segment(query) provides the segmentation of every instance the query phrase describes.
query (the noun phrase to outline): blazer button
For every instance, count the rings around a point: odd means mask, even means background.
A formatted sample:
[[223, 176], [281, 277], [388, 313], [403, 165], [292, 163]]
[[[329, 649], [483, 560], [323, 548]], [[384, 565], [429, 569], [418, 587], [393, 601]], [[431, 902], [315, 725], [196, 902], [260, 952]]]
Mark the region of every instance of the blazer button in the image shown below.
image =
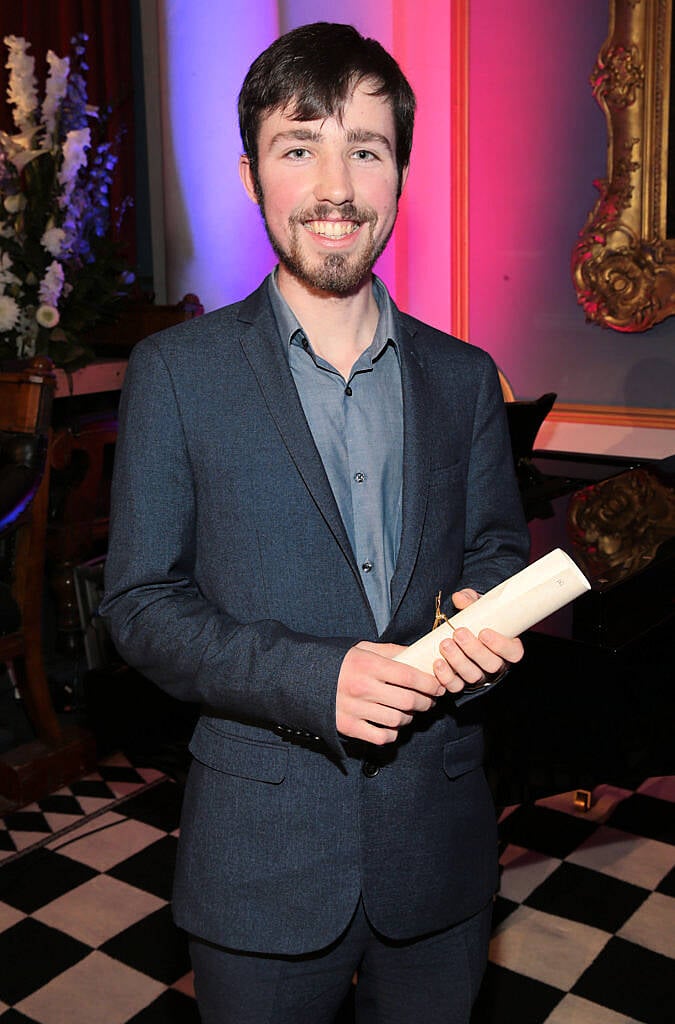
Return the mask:
[[367, 761], [365, 761], [362, 766], [362, 772], [366, 778], [373, 778], [379, 774], [380, 768], [377, 764]]

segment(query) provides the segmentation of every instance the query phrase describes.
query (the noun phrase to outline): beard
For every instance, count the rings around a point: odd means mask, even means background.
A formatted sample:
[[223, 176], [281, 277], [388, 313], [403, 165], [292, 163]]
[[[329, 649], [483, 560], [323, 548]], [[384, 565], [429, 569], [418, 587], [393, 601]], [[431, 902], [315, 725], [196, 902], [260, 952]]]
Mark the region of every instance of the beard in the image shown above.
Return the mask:
[[[259, 206], [269, 241], [279, 261], [293, 276], [313, 289], [329, 294], [343, 296], [354, 292], [370, 275], [374, 265], [386, 247], [395, 224], [378, 244], [373, 236], [378, 215], [368, 208], [360, 209], [348, 202], [338, 207], [319, 203], [313, 210], [295, 214], [289, 218], [290, 238], [289, 248], [285, 248], [271, 231], [266, 217], [262, 190], [258, 184], [256, 189]], [[303, 250], [301, 242], [301, 234], [307, 221], [333, 219], [337, 210], [342, 220], [348, 220], [368, 227], [368, 244], [360, 251], [354, 254], [332, 253], [311, 260]]]

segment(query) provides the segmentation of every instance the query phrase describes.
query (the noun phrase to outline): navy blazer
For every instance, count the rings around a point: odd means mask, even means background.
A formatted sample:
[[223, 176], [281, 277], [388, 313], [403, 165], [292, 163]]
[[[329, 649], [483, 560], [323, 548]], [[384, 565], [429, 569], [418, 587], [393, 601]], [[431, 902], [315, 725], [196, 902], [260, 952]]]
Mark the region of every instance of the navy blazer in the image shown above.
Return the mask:
[[[196, 935], [229, 947], [271, 953], [295, 954], [327, 946], [347, 925], [361, 892], [371, 923], [383, 934], [399, 940], [447, 927], [485, 906], [497, 885], [495, 812], [481, 766], [482, 732], [447, 696], [402, 731], [396, 743], [380, 749], [340, 737], [335, 726], [336, 681], [345, 652], [360, 639], [379, 639], [357, 564], [297, 394], [264, 285], [246, 300], [147, 338], [132, 351], [121, 403], [103, 613], [122, 657], [174, 696], [203, 705], [191, 746], [193, 758], [185, 794], [174, 895], [176, 922]], [[496, 369], [488, 354], [397, 312], [404, 412], [403, 521], [399, 555], [391, 586], [391, 619], [380, 640], [408, 644], [431, 628], [435, 595], [468, 586], [483, 592], [521, 568], [527, 560], [528, 544]]]

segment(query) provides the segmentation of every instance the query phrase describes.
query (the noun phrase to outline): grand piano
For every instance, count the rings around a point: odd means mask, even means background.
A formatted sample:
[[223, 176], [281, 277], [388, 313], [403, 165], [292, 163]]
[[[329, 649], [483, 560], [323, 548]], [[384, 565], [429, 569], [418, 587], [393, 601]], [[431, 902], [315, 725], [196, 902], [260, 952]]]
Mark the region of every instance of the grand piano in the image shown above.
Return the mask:
[[591, 790], [600, 783], [631, 787], [650, 775], [675, 774], [675, 457], [661, 461], [633, 460], [526, 451], [535, 435], [519, 432], [518, 409], [510, 412], [515, 459], [532, 541], [532, 560], [559, 546], [575, 560], [591, 583], [591, 591], [526, 633], [524, 659], [486, 701], [487, 769], [497, 804], [503, 806], [570, 790]]

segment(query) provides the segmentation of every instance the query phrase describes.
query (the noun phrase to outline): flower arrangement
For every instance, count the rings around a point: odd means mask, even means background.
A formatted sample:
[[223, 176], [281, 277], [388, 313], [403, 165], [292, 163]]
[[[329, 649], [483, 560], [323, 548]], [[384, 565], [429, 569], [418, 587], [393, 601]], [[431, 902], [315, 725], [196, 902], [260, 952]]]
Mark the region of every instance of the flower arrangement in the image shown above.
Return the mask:
[[21, 37], [7, 36], [9, 82], [7, 92], [16, 132], [0, 132], [0, 360], [46, 354], [59, 366], [74, 370], [94, 358], [86, 343], [86, 333], [101, 320], [111, 320], [129, 292], [133, 277], [110, 236], [110, 187], [117, 160], [112, 144], [104, 139], [104, 118], [87, 101], [84, 55], [87, 35], [80, 34], [71, 39], [71, 55], [60, 59], [50, 50], [47, 54], [48, 73], [41, 105], [38, 98], [34, 56], [29, 55], [30, 43]]

